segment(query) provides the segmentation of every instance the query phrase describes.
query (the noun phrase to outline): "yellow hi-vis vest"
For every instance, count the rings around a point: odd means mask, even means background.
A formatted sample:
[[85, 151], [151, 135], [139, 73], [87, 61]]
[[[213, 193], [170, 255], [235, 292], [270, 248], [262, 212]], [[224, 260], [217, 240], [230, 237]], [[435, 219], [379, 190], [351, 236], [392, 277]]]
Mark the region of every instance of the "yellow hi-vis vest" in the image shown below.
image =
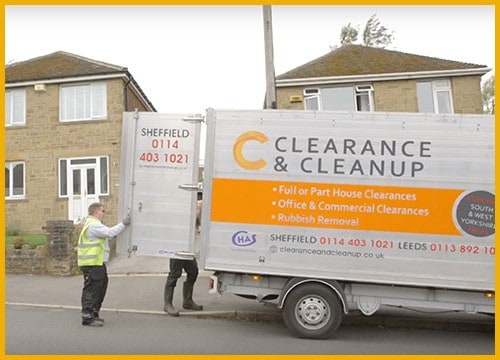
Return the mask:
[[86, 221], [80, 234], [78, 243], [77, 260], [78, 266], [98, 266], [103, 264], [104, 251], [105, 247], [105, 239], [101, 238], [93, 240], [89, 240], [87, 237], [87, 230], [90, 224], [94, 222], [99, 222], [99, 220], [93, 217], [89, 217]]

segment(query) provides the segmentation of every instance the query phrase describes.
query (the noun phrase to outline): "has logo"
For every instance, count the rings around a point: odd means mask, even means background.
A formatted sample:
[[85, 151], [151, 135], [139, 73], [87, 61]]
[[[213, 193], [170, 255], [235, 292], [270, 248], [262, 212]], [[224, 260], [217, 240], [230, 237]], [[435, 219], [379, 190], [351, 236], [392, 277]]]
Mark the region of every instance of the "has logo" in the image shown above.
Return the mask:
[[257, 235], [255, 234], [250, 234], [246, 231], [239, 231], [235, 233], [234, 233], [231, 239], [233, 244], [236, 246], [241, 247], [245, 247], [250, 246], [256, 243], [257, 241]]
[[243, 153], [243, 147], [247, 141], [256, 141], [262, 144], [266, 143], [269, 139], [264, 133], [257, 131], [249, 131], [242, 134], [238, 137], [233, 145], [233, 157], [236, 163], [242, 168], [248, 170], [258, 170], [266, 166], [267, 162], [263, 159], [254, 160], [250, 160], [246, 159]]

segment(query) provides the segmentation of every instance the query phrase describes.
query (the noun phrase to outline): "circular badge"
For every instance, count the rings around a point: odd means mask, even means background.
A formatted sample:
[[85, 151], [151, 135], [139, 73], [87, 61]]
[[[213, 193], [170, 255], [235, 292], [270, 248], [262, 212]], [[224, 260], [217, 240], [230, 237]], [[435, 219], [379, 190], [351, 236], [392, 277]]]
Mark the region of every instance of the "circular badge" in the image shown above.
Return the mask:
[[495, 213], [495, 195], [486, 191], [474, 191], [464, 196], [459, 202], [456, 208], [456, 220], [462, 230], [467, 234], [478, 237], [485, 237], [494, 234], [495, 230]]

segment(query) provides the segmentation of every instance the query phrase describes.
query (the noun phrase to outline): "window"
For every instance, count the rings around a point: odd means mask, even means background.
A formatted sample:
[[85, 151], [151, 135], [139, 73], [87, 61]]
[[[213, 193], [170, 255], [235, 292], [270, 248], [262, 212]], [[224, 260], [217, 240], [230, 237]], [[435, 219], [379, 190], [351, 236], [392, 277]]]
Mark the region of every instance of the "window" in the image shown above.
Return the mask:
[[355, 87], [356, 97], [356, 107], [357, 111], [373, 111], [373, 87], [370, 85], [361, 85]]
[[92, 83], [92, 84], [65, 86], [61, 86], [60, 91], [60, 122], [70, 121], [92, 120], [105, 119], [107, 116], [107, 108], [106, 83]]
[[25, 195], [25, 166], [24, 162], [7, 162], [5, 165], [5, 199], [24, 199]]
[[71, 195], [109, 195], [108, 157], [103, 156], [101, 157], [77, 158], [71, 158], [59, 159], [59, 197], [68, 197]]
[[24, 125], [26, 122], [26, 93], [24, 89], [20, 90], [7, 90], [5, 93], [5, 126]]
[[355, 99], [354, 90], [352, 86], [345, 87], [341, 87], [327, 88], [322, 89], [321, 104], [323, 110], [332, 110], [351, 111], [355, 111]]
[[304, 98], [304, 104], [305, 110], [321, 110], [320, 105], [320, 90], [318, 89], [305, 89], [303, 90]]
[[304, 105], [306, 110], [330, 110], [353, 111], [373, 111], [373, 87], [370, 85], [360, 85], [358, 86], [351, 86], [315, 89], [304, 89]]
[[444, 114], [449, 113], [453, 113], [453, 106], [451, 92], [450, 80], [435, 80], [437, 81], [417, 82], [417, 88], [418, 110], [419, 112], [432, 113], [439, 113]]

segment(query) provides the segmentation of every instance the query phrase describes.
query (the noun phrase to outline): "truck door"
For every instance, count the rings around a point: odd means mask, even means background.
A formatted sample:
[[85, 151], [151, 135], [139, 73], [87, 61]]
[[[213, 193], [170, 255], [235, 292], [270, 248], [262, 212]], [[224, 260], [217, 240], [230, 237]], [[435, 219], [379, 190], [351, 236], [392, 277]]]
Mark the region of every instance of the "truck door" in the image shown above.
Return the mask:
[[201, 115], [166, 114], [139, 112], [124, 113], [121, 151], [119, 212], [121, 217], [130, 212], [132, 219], [131, 226], [121, 234], [117, 241], [117, 253], [183, 258], [191, 258], [195, 256], [196, 250], [194, 246], [196, 203], [198, 184], [199, 150], [200, 131], [202, 119]]

